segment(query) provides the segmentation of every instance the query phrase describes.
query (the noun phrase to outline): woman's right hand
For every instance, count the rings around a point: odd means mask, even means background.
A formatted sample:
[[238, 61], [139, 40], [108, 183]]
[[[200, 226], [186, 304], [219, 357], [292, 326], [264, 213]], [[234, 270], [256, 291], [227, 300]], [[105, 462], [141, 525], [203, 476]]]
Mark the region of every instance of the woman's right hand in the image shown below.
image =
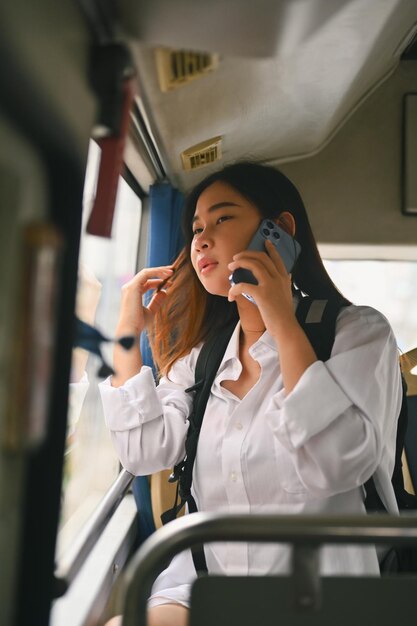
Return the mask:
[[[151, 289], [157, 290], [165, 281], [170, 279], [173, 274], [172, 265], [154, 268], [147, 268], [142, 270], [130, 281], [123, 286], [119, 319], [116, 331], [116, 337], [131, 335], [138, 337], [143, 330], [151, 325], [156, 312], [161, 306], [167, 296], [166, 292], [162, 290], [155, 292], [148, 306], [144, 306], [142, 300], [144, 294]], [[135, 345], [127, 351], [120, 345], [116, 343], [114, 349], [114, 363], [115, 375], [112, 376], [111, 383], [112, 387], [119, 387], [142, 369], [142, 358], [140, 350], [140, 342], [136, 341]]]
[[146, 268], [137, 273], [131, 280], [122, 287], [121, 305], [116, 334], [120, 336], [122, 334], [140, 334], [143, 330], [151, 325], [155, 314], [161, 306], [168, 294], [163, 290], [156, 291], [147, 307], [143, 305], [143, 295], [150, 290], [156, 290], [168, 279], [172, 276], [174, 272], [171, 265], [153, 268]]

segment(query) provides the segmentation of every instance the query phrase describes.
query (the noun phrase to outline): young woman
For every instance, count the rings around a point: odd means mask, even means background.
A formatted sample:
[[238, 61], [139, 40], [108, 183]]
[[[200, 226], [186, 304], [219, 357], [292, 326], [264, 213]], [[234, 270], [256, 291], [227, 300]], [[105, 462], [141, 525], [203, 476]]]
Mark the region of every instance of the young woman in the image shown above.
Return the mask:
[[[185, 248], [174, 266], [145, 269], [123, 288], [118, 334], [141, 333], [147, 326], [152, 332], [154, 357], [162, 376], [156, 388], [150, 368], [143, 367], [138, 346], [134, 352], [115, 351], [116, 376], [102, 384], [102, 397], [108, 425], [122, 464], [133, 474], [148, 474], [171, 467], [182, 459], [192, 398], [184, 390], [193, 385], [195, 364], [203, 342], [225, 324], [235, 319], [236, 326], [215, 379], [202, 426], [193, 475], [193, 491], [199, 511], [267, 513], [365, 514], [362, 485], [374, 474], [390, 510], [397, 511], [390, 479], [395, 455], [396, 423], [402, 399], [396, 342], [386, 318], [369, 307], [351, 305], [347, 300], [339, 315], [331, 358], [326, 362], [320, 361], [294, 315], [299, 297], [295, 288], [318, 299], [339, 295], [321, 261], [301, 198], [293, 184], [278, 170], [250, 163], [239, 163], [227, 167], [203, 180], [188, 196], [184, 216]], [[290, 551], [284, 545], [218, 544], [204, 548], [209, 572], [244, 575], [288, 572]], [[177, 556], [157, 580], [148, 606], [151, 625], [185, 624], [191, 584], [196, 575], [189, 551]], [[352, 546], [322, 548], [320, 569], [323, 574], [379, 574], [375, 548]], [[278, 251], [270, 243], [263, 252], [247, 251], [248, 245], [263, 218], [272, 219], [301, 243], [301, 253], [291, 275], [287, 273]], [[228, 276], [238, 268], [250, 269], [259, 284], [238, 284], [231, 287]], [[157, 290], [148, 308], [142, 306], [142, 294], [161, 285], [168, 278], [167, 290]], [[245, 292], [254, 298], [256, 305], [243, 296]]]

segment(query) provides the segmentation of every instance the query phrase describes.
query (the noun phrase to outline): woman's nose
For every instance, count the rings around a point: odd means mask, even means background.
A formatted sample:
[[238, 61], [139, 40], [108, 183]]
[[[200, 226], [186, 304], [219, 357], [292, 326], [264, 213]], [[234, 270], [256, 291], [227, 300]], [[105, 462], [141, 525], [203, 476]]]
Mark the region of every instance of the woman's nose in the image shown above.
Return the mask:
[[199, 251], [200, 250], [206, 249], [210, 247], [211, 243], [211, 241], [209, 237], [208, 237], [206, 233], [202, 233], [197, 237], [195, 238], [194, 243], [195, 249]]

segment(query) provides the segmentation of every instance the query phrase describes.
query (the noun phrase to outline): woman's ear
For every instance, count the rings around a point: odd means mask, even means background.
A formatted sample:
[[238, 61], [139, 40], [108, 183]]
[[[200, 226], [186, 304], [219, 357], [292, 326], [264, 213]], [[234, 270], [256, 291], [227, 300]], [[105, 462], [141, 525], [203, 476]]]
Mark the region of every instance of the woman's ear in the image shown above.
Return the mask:
[[293, 237], [295, 236], [296, 228], [296, 224], [294, 216], [288, 211], [283, 211], [275, 221], [280, 227]]

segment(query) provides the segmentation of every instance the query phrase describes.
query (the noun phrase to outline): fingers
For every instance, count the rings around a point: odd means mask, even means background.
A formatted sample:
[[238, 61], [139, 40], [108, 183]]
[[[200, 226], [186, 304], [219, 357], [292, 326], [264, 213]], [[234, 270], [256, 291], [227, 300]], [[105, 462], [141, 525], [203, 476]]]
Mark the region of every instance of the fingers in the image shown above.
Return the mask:
[[246, 283], [238, 283], [229, 288], [228, 297], [229, 302], [235, 301], [237, 297], [243, 295], [250, 295], [258, 305], [259, 307], [261, 302], [266, 302], [280, 294], [282, 290], [291, 292], [291, 281], [290, 276], [288, 273], [285, 278], [277, 282], [266, 281], [262, 284], [260, 283], [257, 285]]
[[128, 282], [122, 286], [122, 292], [129, 293], [139, 293], [143, 294], [152, 289], [157, 289], [162, 282], [170, 278], [173, 274], [172, 266], [162, 266], [164, 267], [150, 268], [144, 268], [139, 272]]
[[155, 291], [147, 307], [144, 307], [145, 326], [149, 329], [152, 325], [154, 318], [155, 314], [159, 311], [167, 299], [168, 295], [166, 291]]
[[283, 261], [279, 253], [271, 242], [266, 241], [266, 252], [246, 251], [233, 256], [233, 262], [228, 265], [231, 272], [239, 268], [246, 269], [252, 272], [258, 284], [238, 283], [230, 288], [228, 295], [228, 300], [232, 301], [242, 294], [251, 296], [255, 301], [270, 297], [272, 292], [286, 288], [287, 282], [290, 286], [291, 279], [286, 269]]
[[275, 266], [280, 272], [284, 272], [287, 276], [287, 271], [283, 260], [280, 254], [274, 245], [270, 240], [266, 240], [266, 247], [268, 254], [273, 262]]
[[161, 291], [155, 291], [147, 307], [154, 315], [159, 309], [165, 301], [167, 297], [167, 292], [163, 290]]
[[165, 267], [151, 268], [146, 268], [138, 273], [138, 281], [140, 285], [151, 284], [155, 286], [147, 288], [155, 288], [159, 286], [161, 282], [167, 281], [173, 274], [174, 270], [169, 266]]
[[245, 251], [234, 255], [233, 261], [228, 267], [233, 271], [238, 268], [242, 268], [250, 270], [258, 281], [262, 277], [260, 273], [265, 272], [265, 270], [270, 277], [275, 277], [277, 273], [287, 274], [285, 266], [279, 253], [271, 242], [267, 239], [266, 244], [266, 252], [250, 251]]
[[139, 286], [143, 286], [148, 282], [157, 280], [159, 281], [164, 280], [168, 278], [172, 275], [174, 271], [171, 266], [161, 266], [163, 267], [149, 268], [145, 268], [136, 274], [129, 284]]
[[154, 291], [159, 292], [163, 291], [168, 288], [172, 285], [171, 276], [169, 276], [165, 279], [151, 279], [146, 282], [143, 286], [142, 290], [143, 292], [151, 290], [156, 290]]
[[263, 257], [246, 255], [241, 257], [239, 254], [239, 258], [228, 264], [228, 268], [232, 272], [238, 269], [242, 269], [249, 270], [255, 277], [258, 283], [263, 282], [267, 279], [276, 278], [277, 274], [277, 270], [270, 259], [262, 252]]
[[251, 296], [256, 302], [256, 298], [258, 294], [257, 287], [252, 284], [244, 283], [240, 283], [233, 285], [230, 289], [228, 293], [228, 301], [231, 302], [235, 301], [237, 297], [243, 295], [243, 294]]
[[148, 280], [144, 283], [142, 283], [142, 286], [148, 290], [155, 289], [159, 289], [162, 285], [166, 283], [166, 279], [158, 278], [154, 279], [154, 278]]
[[172, 275], [169, 275], [169, 276], [163, 279], [160, 279], [159, 285], [156, 287], [157, 291], [160, 291], [166, 287], [168, 287], [172, 285]]

